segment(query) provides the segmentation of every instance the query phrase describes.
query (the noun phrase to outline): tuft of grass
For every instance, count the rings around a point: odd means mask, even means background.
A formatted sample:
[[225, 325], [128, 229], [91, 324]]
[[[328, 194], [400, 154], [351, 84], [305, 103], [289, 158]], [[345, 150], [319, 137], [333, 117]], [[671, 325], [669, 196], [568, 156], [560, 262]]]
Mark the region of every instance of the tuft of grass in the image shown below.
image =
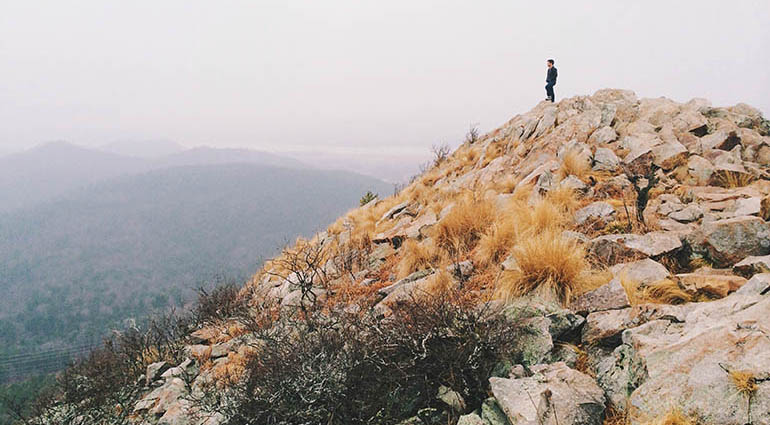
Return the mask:
[[495, 218], [495, 206], [490, 200], [476, 200], [471, 197], [466, 197], [457, 202], [450, 212], [434, 226], [433, 235], [437, 245], [453, 257], [458, 257], [471, 251]]
[[724, 171], [717, 172], [713, 178], [716, 185], [726, 188], [730, 188], [732, 189], [747, 186], [755, 180], [754, 176], [750, 174], [731, 171], [724, 170]]
[[698, 423], [695, 419], [690, 416], [686, 415], [678, 408], [674, 408], [659, 417], [654, 419], [650, 421], [645, 422], [644, 425], [698, 425]]
[[573, 175], [582, 180], [591, 172], [590, 160], [584, 156], [579, 152], [575, 150], [570, 150], [563, 155], [562, 162], [559, 169], [559, 177], [564, 178], [570, 175]]
[[545, 195], [545, 201], [555, 205], [557, 207], [563, 211], [572, 214], [580, 205], [575, 192], [572, 188], [566, 187], [558, 187], [551, 190]]
[[733, 370], [728, 373], [731, 383], [735, 386], [739, 393], [747, 397], [751, 397], [758, 390], [758, 386], [756, 382], [756, 377], [753, 372], [745, 370]]
[[642, 286], [637, 282], [624, 276], [620, 276], [620, 281], [628, 296], [630, 303], [634, 305], [649, 303], [660, 304], [682, 304], [694, 301], [693, 295], [681, 288], [678, 283], [670, 279], [666, 279], [646, 285]]
[[401, 249], [401, 254], [399, 263], [397, 267], [397, 278], [401, 279], [416, 271], [438, 266], [442, 261], [442, 254], [431, 239], [427, 239], [421, 242], [410, 239], [405, 241]]
[[510, 216], [504, 216], [493, 223], [480, 239], [473, 255], [473, 262], [480, 267], [485, 267], [501, 263], [505, 258], [517, 239], [517, 234], [518, 230], [515, 220]]
[[450, 273], [444, 269], [442, 269], [429, 277], [423, 288], [426, 293], [435, 296], [440, 296], [448, 293], [455, 288], [455, 282]]
[[505, 299], [510, 299], [532, 293], [538, 294], [548, 298], [554, 298], [563, 303], [568, 303], [572, 296], [587, 291], [593, 283], [590, 277], [590, 265], [586, 259], [585, 251], [573, 240], [562, 237], [560, 229], [548, 229], [537, 234], [529, 236], [520, 241], [518, 245], [513, 248], [513, 254], [518, 264], [518, 269], [504, 272], [497, 286], [496, 296]]
[[521, 180], [520, 178], [516, 177], [507, 177], [495, 183], [492, 187], [496, 192], [503, 194], [508, 194], [513, 193], [516, 187]]

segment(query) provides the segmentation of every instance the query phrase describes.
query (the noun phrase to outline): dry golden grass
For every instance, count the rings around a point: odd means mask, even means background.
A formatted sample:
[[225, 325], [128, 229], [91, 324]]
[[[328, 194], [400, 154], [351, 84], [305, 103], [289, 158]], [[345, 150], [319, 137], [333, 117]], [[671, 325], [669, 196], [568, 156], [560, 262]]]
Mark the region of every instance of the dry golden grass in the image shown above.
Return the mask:
[[696, 270], [704, 267], [713, 268], [714, 264], [707, 259], [700, 257], [696, 258], [694, 258], [689, 262], [688, 267], [692, 270]]
[[423, 288], [426, 293], [432, 295], [438, 295], [444, 293], [456, 287], [455, 282], [450, 273], [443, 269], [441, 269], [429, 277]]
[[495, 219], [495, 206], [490, 200], [476, 200], [471, 196], [467, 196], [457, 202], [450, 212], [438, 223], [434, 227], [432, 232], [437, 245], [454, 257], [470, 252], [486, 230]]
[[376, 295], [377, 291], [390, 283], [379, 281], [367, 286], [353, 281], [349, 278], [338, 280], [330, 289], [329, 294], [325, 300], [324, 306], [327, 311], [339, 307], [352, 306], [354, 305], [360, 307], [359, 311], [365, 311], [373, 306], [379, 299]]
[[433, 183], [428, 184], [421, 181], [421, 182], [411, 186], [405, 191], [404, 200], [408, 200], [408, 201], [422, 204], [426, 204], [433, 191], [432, 187]]
[[749, 174], [731, 171], [721, 171], [716, 173], [712, 178], [716, 185], [726, 188], [738, 188], [747, 186], [757, 179], [754, 176]]
[[397, 279], [401, 279], [419, 270], [437, 267], [442, 261], [442, 253], [431, 239], [420, 242], [410, 239], [405, 241], [400, 250], [401, 254], [397, 269]]
[[559, 187], [549, 191], [545, 196], [544, 201], [552, 204], [561, 210], [566, 213], [572, 213], [580, 206], [580, 202], [578, 199], [574, 190], [568, 187]]
[[563, 155], [561, 164], [558, 173], [561, 178], [564, 178], [570, 175], [573, 175], [582, 180], [584, 178], [590, 173], [591, 167], [589, 162], [586, 157], [576, 150], [570, 150]]
[[509, 205], [505, 212], [510, 215], [516, 226], [518, 234], [522, 235], [526, 233], [535, 234], [549, 229], [562, 228], [568, 221], [570, 217], [559, 205], [546, 199], [541, 199], [533, 205], [523, 202], [514, 200]]
[[503, 299], [509, 299], [529, 294], [536, 294], [547, 298], [556, 299], [563, 303], [568, 303], [574, 294], [578, 294], [590, 289], [595, 284], [591, 276], [590, 265], [586, 259], [584, 249], [573, 240], [562, 237], [560, 229], [548, 229], [537, 234], [528, 236], [519, 242], [514, 248], [512, 253], [518, 264], [518, 269], [504, 272], [497, 286], [496, 295]]
[[661, 304], [683, 304], [689, 302], [694, 301], [693, 295], [681, 288], [678, 283], [670, 279], [666, 279], [643, 286], [637, 282], [624, 276], [620, 276], [620, 282], [626, 291], [628, 297], [631, 304], [635, 305], [648, 303]]
[[232, 386], [236, 384], [245, 377], [246, 367], [250, 359], [254, 354], [255, 350], [247, 346], [243, 346], [236, 352], [229, 353], [227, 357], [227, 361], [219, 363], [213, 368], [213, 379], [217, 386], [221, 388]]
[[756, 382], [756, 377], [753, 372], [744, 370], [733, 370], [728, 373], [731, 383], [735, 386], [739, 393], [750, 398], [758, 390], [758, 386]]
[[462, 168], [475, 166], [475, 165], [478, 160], [480, 156], [478, 151], [471, 148], [469, 148], [460, 153], [459, 159], [459, 163]]
[[473, 254], [473, 258], [474, 264], [478, 267], [485, 267], [500, 263], [504, 260], [510, 250], [517, 240], [517, 228], [516, 223], [511, 216], [505, 216], [495, 221], [481, 237]]
[[514, 177], [509, 176], [501, 180], [494, 183], [491, 187], [493, 189], [498, 193], [505, 194], [513, 193], [516, 187], [521, 180], [520, 178], [514, 176]]
[[672, 409], [668, 411], [668, 412], [661, 416], [652, 420], [644, 422], [644, 425], [698, 425], [698, 422], [693, 418], [684, 414], [680, 409]]

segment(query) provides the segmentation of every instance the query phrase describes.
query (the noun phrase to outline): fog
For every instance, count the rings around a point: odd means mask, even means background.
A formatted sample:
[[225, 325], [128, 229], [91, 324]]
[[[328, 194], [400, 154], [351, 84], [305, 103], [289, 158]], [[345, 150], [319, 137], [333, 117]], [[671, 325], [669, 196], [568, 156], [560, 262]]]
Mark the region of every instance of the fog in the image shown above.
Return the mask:
[[632, 89], [646, 97], [666, 96], [679, 101], [705, 96], [718, 105], [745, 102], [770, 112], [770, 57], [770, 2], [764, 1], [593, 1], [591, 7], [572, 1], [526, 2], [508, 1], [373, 1], [351, 0], [303, 1], [56, 1], [0, 0], [0, 153], [20, 150], [55, 138], [93, 147], [121, 140], [172, 140], [185, 146], [245, 147], [280, 152], [332, 152], [360, 160], [379, 154], [398, 159], [423, 157], [434, 143], [457, 144], [471, 123], [487, 131], [544, 99], [545, 59], [554, 58], [559, 71], [556, 99], [613, 87]]

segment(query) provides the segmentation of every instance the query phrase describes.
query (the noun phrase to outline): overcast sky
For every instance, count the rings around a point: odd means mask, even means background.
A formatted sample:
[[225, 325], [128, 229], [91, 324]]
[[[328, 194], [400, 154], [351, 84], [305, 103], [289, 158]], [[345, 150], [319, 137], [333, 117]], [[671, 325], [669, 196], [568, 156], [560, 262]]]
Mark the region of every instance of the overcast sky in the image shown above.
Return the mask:
[[86, 145], [98, 145], [119, 140], [170, 139], [191, 147], [200, 144], [278, 150], [361, 150], [423, 152], [437, 142], [457, 143], [472, 122], [488, 131], [544, 99], [545, 58], [554, 57], [559, 71], [556, 98], [590, 93], [605, 87], [629, 88], [646, 97], [666, 96], [679, 101], [705, 96], [718, 105], [746, 102], [770, 113], [770, 1], [593, 1], [590, 8], [580, 1], [487, 1], [353, 0], [265, 1], [119, 0], [69, 1], [0, 0], [0, 152], [22, 149], [50, 140], [65, 140]]

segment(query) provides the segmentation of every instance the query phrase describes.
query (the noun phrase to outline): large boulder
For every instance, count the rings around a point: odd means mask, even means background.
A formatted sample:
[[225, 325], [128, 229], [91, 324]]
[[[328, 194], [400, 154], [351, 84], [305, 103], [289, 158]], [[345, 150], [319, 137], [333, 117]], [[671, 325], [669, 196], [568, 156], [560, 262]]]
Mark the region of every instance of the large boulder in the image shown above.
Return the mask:
[[570, 303], [569, 308], [573, 311], [579, 314], [586, 314], [599, 311], [622, 309], [630, 306], [629, 299], [625, 290], [618, 279], [612, 279], [609, 283], [605, 284], [594, 290], [585, 293], [577, 297]]
[[576, 212], [574, 217], [576, 224], [581, 225], [588, 222], [600, 220], [606, 223], [612, 221], [617, 214], [613, 206], [606, 202], [598, 201], [590, 204], [582, 208]]
[[604, 392], [590, 376], [570, 368], [562, 362], [549, 365], [539, 365], [533, 368], [534, 376], [516, 379], [490, 378], [490, 389], [498, 403], [512, 425], [600, 425], [604, 420], [605, 400]]
[[649, 258], [633, 262], [618, 264], [609, 268], [614, 277], [636, 283], [642, 286], [660, 281], [669, 277], [670, 273], [666, 267], [659, 263]]
[[724, 297], [738, 289], [746, 283], [746, 278], [734, 275], [728, 270], [717, 270], [706, 268], [697, 270], [693, 273], [677, 274], [677, 279], [682, 286], [690, 292], [712, 297]]
[[[622, 333], [622, 342], [597, 370], [597, 378], [617, 408], [624, 409], [627, 401], [632, 422], [637, 425], [642, 418], [658, 417], [673, 406], [700, 418], [706, 423], [737, 425], [748, 423], [759, 425], [770, 425], [770, 342], [770, 328], [765, 321], [770, 313], [770, 296], [760, 294], [770, 285], [770, 279], [757, 279], [730, 296], [716, 301], [667, 307], [668, 312], [629, 328]], [[729, 372], [745, 372], [756, 378], [756, 388], [751, 395], [751, 420], [749, 420], [749, 395], [738, 390]]]
[[616, 169], [620, 164], [620, 160], [612, 150], [607, 148], [597, 148], [595, 153], [593, 157], [593, 169], [599, 171], [612, 171]]
[[704, 223], [694, 232], [687, 236], [687, 242], [695, 253], [708, 257], [719, 267], [726, 267], [731, 266], [748, 256], [770, 255], [770, 225], [760, 218], [755, 216], [742, 216], [728, 219], [717, 220]]

